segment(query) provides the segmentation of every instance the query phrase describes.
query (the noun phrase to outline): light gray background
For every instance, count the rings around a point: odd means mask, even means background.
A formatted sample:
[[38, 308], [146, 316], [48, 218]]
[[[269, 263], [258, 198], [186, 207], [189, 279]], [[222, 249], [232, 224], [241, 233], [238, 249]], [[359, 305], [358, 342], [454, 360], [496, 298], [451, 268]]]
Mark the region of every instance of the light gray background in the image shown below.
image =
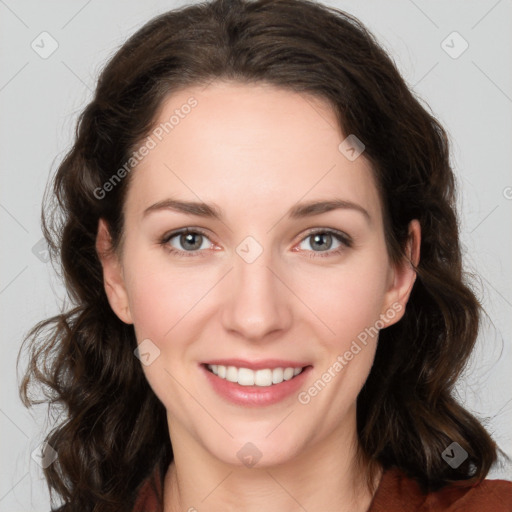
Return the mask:
[[[46, 428], [44, 407], [28, 412], [18, 399], [15, 361], [24, 333], [41, 318], [57, 313], [64, 293], [49, 263], [44, 263], [32, 250], [41, 238], [39, 217], [43, 191], [49, 176], [69, 148], [77, 116], [90, 98], [99, 72], [105, 62], [129, 35], [158, 13], [190, 2], [148, 0], [30, 1], [0, 0], [0, 226], [1, 230], [0, 305], [1, 320], [0, 487], [0, 511], [49, 511], [51, 506], [40, 468], [30, 455], [42, 440]], [[453, 142], [453, 162], [459, 180], [462, 238], [466, 264], [481, 280], [477, 291], [489, 315], [467, 374], [458, 387], [461, 401], [475, 414], [486, 419], [489, 430], [508, 455], [512, 455], [512, 371], [512, 278], [511, 274], [512, 148], [512, 0], [449, 1], [392, 0], [343, 0], [327, 2], [359, 17], [375, 34], [392, 55], [405, 78], [446, 127]], [[45, 30], [59, 43], [56, 51], [44, 60], [30, 46]], [[490, 477], [512, 479], [511, 466], [491, 472]], [[470, 47], [455, 59], [465, 42], [452, 34], [456, 30]]]

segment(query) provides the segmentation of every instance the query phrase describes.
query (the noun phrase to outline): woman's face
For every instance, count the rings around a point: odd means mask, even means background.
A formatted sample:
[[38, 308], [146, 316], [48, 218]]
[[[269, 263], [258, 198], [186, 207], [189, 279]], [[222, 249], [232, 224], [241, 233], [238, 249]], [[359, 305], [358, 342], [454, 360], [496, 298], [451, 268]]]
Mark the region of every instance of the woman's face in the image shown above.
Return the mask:
[[[125, 237], [120, 266], [104, 259], [106, 288], [111, 305], [121, 319], [134, 325], [144, 372], [152, 388], [167, 409], [172, 446], [229, 463], [269, 465], [283, 463], [314, 450], [329, 449], [333, 439], [350, 443], [354, 440], [356, 398], [369, 373], [375, 353], [378, 329], [399, 321], [415, 275], [409, 267], [393, 268], [385, 247], [381, 204], [370, 166], [360, 145], [345, 143], [332, 110], [317, 99], [270, 86], [215, 83], [206, 88], [189, 88], [171, 96], [163, 105], [150, 139], [143, 141], [147, 150], [132, 174], [125, 205]], [[288, 368], [306, 368], [291, 379]], [[177, 233], [188, 227], [189, 235]]]

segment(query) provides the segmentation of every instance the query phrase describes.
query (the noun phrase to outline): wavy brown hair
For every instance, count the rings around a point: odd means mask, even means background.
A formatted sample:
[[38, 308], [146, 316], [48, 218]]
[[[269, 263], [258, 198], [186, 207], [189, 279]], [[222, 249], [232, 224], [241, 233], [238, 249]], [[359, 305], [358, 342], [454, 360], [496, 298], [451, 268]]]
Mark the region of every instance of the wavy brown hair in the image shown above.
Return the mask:
[[[341, 11], [306, 0], [215, 0], [167, 12], [149, 21], [117, 51], [100, 75], [94, 97], [80, 115], [73, 146], [59, 167], [44, 202], [42, 216], [43, 231], [54, 262], [59, 265], [72, 304], [69, 309], [34, 326], [25, 339], [29, 362], [19, 389], [24, 405], [46, 402], [65, 416], [48, 434], [47, 441], [58, 453], [58, 459], [44, 471], [52, 496], [59, 495], [65, 511], [131, 511], [138, 489], [156, 467], [162, 478], [173, 456], [164, 407], [148, 384], [134, 352], [137, 344], [132, 325], [124, 324], [111, 309], [104, 290], [101, 266], [95, 246], [99, 218], [107, 220], [114, 250], [119, 250], [123, 232], [123, 205], [130, 182], [130, 173], [102, 199], [98, 191], [126, 161], [154, 126], [158, 110], [169, 94], [190, 86], [205, 85], [215, 80], [271, 84], [293, 92], [309, 94], [329, 102], [344, 134], [355, 134], [366, 145], [365, 154], [372, 164], [382, 201], [387, 248], [394, 263], [404, 258], [410, 220], [418, 219], [422, 229], [421, 257], [413, 290], [402, 321], [381, 331], [373, 368], [356, 402], [360, 460], [369, 462], [369, 483], [379, 463], [385, 468], [396, 466], [419, 482], [423, 490], [435, 490], [459, 479], [474, 483], [483, 479], [497, 459], [498, 448], [481, 423], [454, 398], [454, 387], [473, 349], [479, 328], [480, 305], [467, 282], [461, 263], [454, 177], [449, 160], [449, 147], [446, 132], [409, 89], [390, 58], [359, 20]], [[441, 458], [441, 452], [455, 440], [470, 456], [454, 470]], [[32, 383], [44, 391], [42, 399], [29, 396]]]

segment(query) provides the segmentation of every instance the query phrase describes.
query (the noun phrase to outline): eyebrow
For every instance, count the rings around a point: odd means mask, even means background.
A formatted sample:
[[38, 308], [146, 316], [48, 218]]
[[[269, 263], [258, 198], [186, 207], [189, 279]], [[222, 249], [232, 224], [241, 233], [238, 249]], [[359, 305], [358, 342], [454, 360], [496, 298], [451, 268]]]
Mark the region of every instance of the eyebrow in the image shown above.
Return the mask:
[[[169, 198], [158, 202], [145, 209], [143, 213], [143, 218], [155, 211], [170, 210], [178, 212], [206, 218], [211, 218], [223, 221], [223, 214], [221, 209], [215, 204], [208, 204], [203, 202], [183, 201]], [[294, 219], [299, 219], [317, 215], [339, 209], [347, 209], [354, 210], [362, 214], [369, 223], [371, 218], [367, 210], [358, 204], [350, 201], [338, 199], [314, 201], [295, 205], [287, 212], [289, 218]]]

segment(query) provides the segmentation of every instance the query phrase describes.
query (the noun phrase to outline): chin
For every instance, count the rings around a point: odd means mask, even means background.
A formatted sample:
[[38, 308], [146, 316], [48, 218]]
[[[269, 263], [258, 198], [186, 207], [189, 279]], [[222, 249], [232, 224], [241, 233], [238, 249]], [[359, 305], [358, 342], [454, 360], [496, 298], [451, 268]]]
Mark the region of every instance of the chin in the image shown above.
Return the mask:
[[231, 440], [223, 446], [212, 446], [210, 451], [213, 456], [224, 463], [235, 466], [260, 469], [273, 467], [289, 463], [295, 459], [303, 449], [299, 444], [299, 440], [288, 437], [285, 441], [278, 436], [271, 440], [272, 434], [266, 438], [266, 434], [262, 435], [256, 435], [251, 436], [237, 437]]

